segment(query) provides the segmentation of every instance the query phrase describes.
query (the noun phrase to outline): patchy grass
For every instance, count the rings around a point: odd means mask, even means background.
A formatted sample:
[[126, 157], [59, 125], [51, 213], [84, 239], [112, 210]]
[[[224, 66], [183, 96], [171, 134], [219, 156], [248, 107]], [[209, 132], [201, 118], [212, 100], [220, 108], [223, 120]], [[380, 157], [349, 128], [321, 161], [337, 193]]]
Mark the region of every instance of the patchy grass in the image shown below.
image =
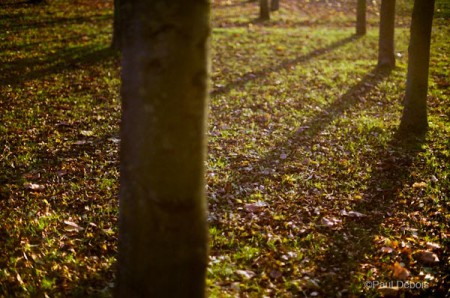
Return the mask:
[[[211, 243], [211, 257], [208, 272], [208, 291], [211, 297], [343, 297], [354, 296], [377, 297], [386, 290], [366, 286], [366, 281], [389, 282], [403, 279], [425, 285], [427, 289], [398, 290], [412, 296], [442, 296], [449, 291], [450, 187], [449, 41], [450, 29], [444, 4], [440, 3], [433, 33], [429, 98], [430, 131], [424, 138], [401, 143], [396, 137], [405, 85], [410, 3], [399, 1], [396, 37], [397, 67], [388, 74], [375, 70], [377, 54], [377, 5], [369, 4], [369, 30], [366, 36], [358, 38], [353, 35], [354, 8], [349, 0], [331, 4], [319, 1], [281, 1], [281, 10], [272, 14], [272, 21], [261, 23], [254, 20], [258, 17], [257, 2], [215, 1], [213, 6], [212, 73], [207, 173]], [[112, 1], [78, 1], [74, 4], [61, 0], [35, 6], [9, 0], [2, 2], [0, 42], [0, 151], [0, 296], [110, 296], [114, 281], [114, 266], [117, 249], [118, 129], [120, 115], [119, 84], [119, 58], [110, 49]]]

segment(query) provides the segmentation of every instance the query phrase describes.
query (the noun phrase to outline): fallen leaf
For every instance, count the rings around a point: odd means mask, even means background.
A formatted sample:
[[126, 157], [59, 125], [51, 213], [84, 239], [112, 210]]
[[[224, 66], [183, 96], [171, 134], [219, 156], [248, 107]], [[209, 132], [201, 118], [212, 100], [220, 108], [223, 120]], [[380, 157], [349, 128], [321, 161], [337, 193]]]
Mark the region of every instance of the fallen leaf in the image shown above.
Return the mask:
[[382, 286], [377, 289], [381, 297], [398, 297], [400, 289], [399, 287], [392, 287]]
[[439, 244], [431, 242], [427, 242], [426, 244], [429, 249], [432, 250], [440, 250], [441, 248], [441, 246]]
[[321, 219], [321, 223], [326, 226], [328, 227], [332, 227], [337, 225], [338, 224], [342, 222], [341, 220], [333, 217], [324, 217]]
[[381, 250], [381, 252], [386, 253], [391, 253], [395, 250], [393, 248], [389, 247], [382, 247]]
[[416, 182], [411, 186], [414, 188], [425, 188], [427, 187], [427, 183], [425, 182]]
[[87, 143], [88, 142], [84, 140], [80, 140], [75, 142], [74, 141], [74, 145], [83, 145]]
[[118, 138], [113, 137], [111, 138], [107, 139], [116, 144], [120, 143], [120, 139]]
[[22, 286], [24, 283], [19, 273], [17, 273], [16, 277], [18, 281]]
[[41, 191], [45, 189], [45, 185], [41, 185], [32, 183], [25, 183], [24, 186], [25, 189], [30, 190], [37, 191]]
[[267, 203], [262, 201], [258, 201], [258, 202], [246, 204], [245, 205], [244, 207], [247, 212], [250, 212], [255, 213], [263, 211], [268, 205]]
[[65, 220], [64, 223], [65, 224], [66, 224], [65, 230], [69, 232], [73, 232], [74, 231], [78, 232], [84, 229], [74, 222]]
[[256, 274], [255, 272], [248, 270], [237, 270], [236, 273], [240, 276], [247, 280], [248, 280], [254, 277]]
[[428, 264], [430, 265], [439, 263], [440, 260], [436, 254], [430, 251], [417, 251], [419, 252], [415, 252], [413, 256], [416, 260], [426, 264]]
[[368, 216], [364, 214], [356, 211], [348, 211], [348, 212], [345, 210], [341, 210], [341, 215], [354, 218], [360, 218]]
[[81, 133], [80, 134], [84, 136], [93, 136], [94, 134], [94, 132], [93, 131], [83, 130], [79, 132]]
[[397, 279], [404, 280], [405, 280], [410, 277], [411, 273], [399, 263], [397, 262], [395, 262], [393, 266], [393, 277]]
[[282, 273], [280, 271], [276, 270], [272, 270], [269, 274], [270, 277], [274, 279], [280, 278], [282, 275]]

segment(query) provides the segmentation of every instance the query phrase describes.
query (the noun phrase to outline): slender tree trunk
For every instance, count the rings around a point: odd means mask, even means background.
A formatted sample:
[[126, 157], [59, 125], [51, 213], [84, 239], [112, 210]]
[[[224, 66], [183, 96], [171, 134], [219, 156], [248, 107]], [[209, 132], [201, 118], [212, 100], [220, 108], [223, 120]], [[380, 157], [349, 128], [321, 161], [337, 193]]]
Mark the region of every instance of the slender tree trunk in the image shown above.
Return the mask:
[[122, 46], [122, 106], [121, 139], [119, 240], [118, 272], [116, 297], [205, 297], [205, 276], [207, 264], [207, 234], [204, 167], [206, 145], [205, 136], [207, 89], [209, 72], [208, 67], [209, 13], [211, 3], [207, 0], [128, 0], [130, 4], [126, 34], [127, 43]]
[[271, 0], [271, 11], [275, 11], [279, 10], [279, 0]]
[[268, 0], [260, 0], [260, 20], [268, 20], [270, 19], [269, 2]]
[[411, 31], [410, 39], [408, 68], [404, 108], [400, 126], [400, 132], [406, 134], [419, 134], [424, 133], [428, 129], [427, 112], [427, 102], [428, 80], [430, 52], [431, 34], [435, 0], [415, 0], [412, 16]]
[[395, 14], [395, 0], [382, 0], [381, 4], [380, 15], [379, 43], [378, 64], [378, 68], [393, 69], [395, 66], [394, 43]]
[[356, 30], [356, 34], [359, 35], [365, 35], [366, 33], [366, 0], [358, 0], [357, 5], [357, 11]]

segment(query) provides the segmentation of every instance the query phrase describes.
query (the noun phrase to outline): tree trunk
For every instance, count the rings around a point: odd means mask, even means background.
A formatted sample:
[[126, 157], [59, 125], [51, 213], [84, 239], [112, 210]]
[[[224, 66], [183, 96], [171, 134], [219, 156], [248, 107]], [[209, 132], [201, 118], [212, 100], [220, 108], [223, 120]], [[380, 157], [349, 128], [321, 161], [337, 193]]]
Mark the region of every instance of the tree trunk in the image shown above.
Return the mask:
[[119, 252], [116, 297], [205, 297], [205, 278], [208, 253], [204, 169], [206, 144], [205, 135], [207, 88], [209, 72], [208, 67], [209, 14], [210, 8], [209, 1], [179, 0], [128, 0], [130, 9], [127, 13], [127, 40], [122, 49], [122, 104], [120, 172]]
[[378, 64], [379, 68], [389, 69], [393, 69], [395, 66], [394, 43], [395, 14], [395, 0], [382, 0], [381, 4], [380, 15], [379, 43]]
[[275, 11], [279, 10], [279, 0], [271, 0], [271, 11]]
[[427, 131], [428, 127], [427, 114], [427, 101], [428, 81], [430, 50], [431, 34], [435, 0], [415, 0], [412, 16], [410, 41], [408, 55], [409, 56], [406, 89], [404, 108], [399, 131], [404, 134], [421, 134]]
[[356, 30], [356, 34], [359, 35], [365, 35], [366, 33], [366, 0], [358, 0], [357, 5], [357, 13]]
[[269, 4], [268, 0], [260, 0], [260, 20], [268, 20], [270, 19]]

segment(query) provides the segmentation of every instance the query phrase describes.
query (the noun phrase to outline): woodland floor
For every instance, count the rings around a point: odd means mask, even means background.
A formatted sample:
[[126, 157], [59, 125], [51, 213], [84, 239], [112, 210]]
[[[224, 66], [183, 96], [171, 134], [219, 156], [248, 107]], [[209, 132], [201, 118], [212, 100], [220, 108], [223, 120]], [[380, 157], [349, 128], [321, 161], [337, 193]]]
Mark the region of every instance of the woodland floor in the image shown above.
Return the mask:
[[[404, 1], [397, 1], [396, 55], [397, 67], [389, 73], [376, 70], [378, 31], [377, 6], [370, 2], [368, 15], [369, 31], [363, 38], [354, 36], [354, 8], [351, 1], [281, 1], [281, 10], [273, 13], [271, 22], [257, 22], [258, 11], [257, 2], [213, 1], [212, 76], [209, 120], [207, 173], [211, 254], [208, 272], [208, 291], [211, 297], [375, 297], [392, 294], [407, 297], [443, 297], [450, 294], [450, 60], [450, 26], [448, 8], [439, 0], [433, 31], [428, 103], [430, 130], [426, 136], [406, 142], [396, 138], [405, 88], [410, 5]], [[114, 269], [117, 251], [118, 159], [120, 106], [119, 91], [119, 56], [108, 48], [111, 37], [112, 1], [92, 0], [54, 0], [42, 5], [28, 5], [21, 1], [3, 0], [0, 6], [0, 297], [109, 297], [114, 283]]]

